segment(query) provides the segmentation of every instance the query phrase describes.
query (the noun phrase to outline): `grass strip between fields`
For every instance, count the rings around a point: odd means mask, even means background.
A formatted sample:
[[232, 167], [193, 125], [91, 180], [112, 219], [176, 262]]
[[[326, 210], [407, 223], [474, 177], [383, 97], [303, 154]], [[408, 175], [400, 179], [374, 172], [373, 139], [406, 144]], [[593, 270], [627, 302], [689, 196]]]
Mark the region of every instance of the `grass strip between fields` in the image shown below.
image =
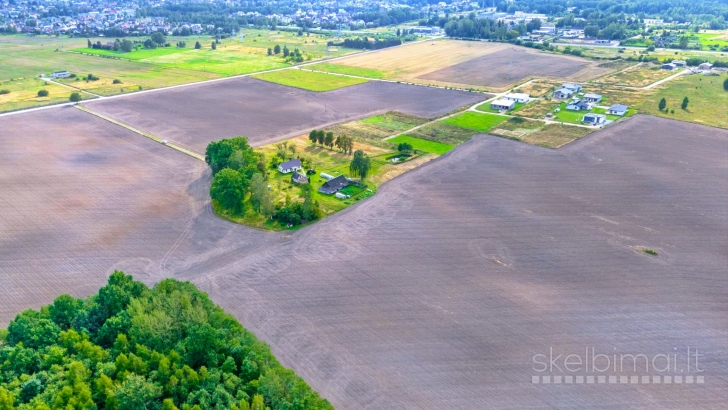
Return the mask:
[[394, 144], [407, 143], [411, 145], [416, 150], [422, 151], [438, 155], [442, 155], [456, 147], [453, 145], [413, 137], [406, 135], [401, 135], [386, 141]]
[[328, 91], [349, 86], [369, 82], [366, 79], [335, 75], [319, 72], [308, 71], [297, 69], [283, 70], [253, 75], [253, 78], [287, 86], [318, 92]]

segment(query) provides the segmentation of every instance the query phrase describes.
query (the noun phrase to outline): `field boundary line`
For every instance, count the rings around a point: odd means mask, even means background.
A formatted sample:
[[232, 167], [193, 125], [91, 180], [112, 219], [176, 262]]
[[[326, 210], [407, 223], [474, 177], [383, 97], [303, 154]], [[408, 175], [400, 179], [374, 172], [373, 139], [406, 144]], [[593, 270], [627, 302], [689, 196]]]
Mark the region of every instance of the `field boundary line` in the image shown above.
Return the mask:
[[88, 109], [80, 105], [75, 105], [74, 107], [82, 111], [124, 128], [128, 130], [153, 140], [170, 148], [174, 149], [187, 155], [202, 161], [205, 161], [205, 157], [199, 154], [175, 144], [171, 143], [164, 143], [162, 139], [146, 132], [139, 130], [128, 125], [101, 114]]

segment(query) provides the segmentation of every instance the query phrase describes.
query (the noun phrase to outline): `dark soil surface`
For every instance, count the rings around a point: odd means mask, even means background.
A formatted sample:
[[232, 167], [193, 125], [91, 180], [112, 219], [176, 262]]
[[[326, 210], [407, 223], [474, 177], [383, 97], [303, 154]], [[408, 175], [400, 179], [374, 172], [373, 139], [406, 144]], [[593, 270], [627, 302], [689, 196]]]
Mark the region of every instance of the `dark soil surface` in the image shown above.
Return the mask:
[[540, 77], [547, 77], [566, 78], [587, 67], [589, 62], [561, 56], [534, 53], [519, 49], [507, 49], [480, 57], [421, 76], [420, 79], [440, 81], [463, 84], [495, 87], [500, 88], [533, 76]]
[[375, 81], [326, 92], [313, 92], [275, 84], [250, 78], [238, 78], [227, 80], [84, 104], [88, 108], [202, 154], [209, 142], [237, 136], [247, 136], [252, 144], [257, 146], [306, 133], [314, 129], [390, 111], [397, 111], [425, 118], [436, 117], [489, 97], [484, 94]]
[[[214, 218], [206, 195], [210, 178], [203, 163], [70, 107], [0, 118], [0, 325], [5, 325], [20, 310], [45, 304], [64, 291], [80, 296], [94, 293], [113, 269], [122, 269], [149, 283], [168, 277], [191, 280], [271, 346], [276, 356], [340, 409], [639, 408], [724, 408], [728, 383], [728, 165], [728, 131], [639, 115], [554, 151], [492, 136], [479, 136], [440, 158], [384, 184], [374, 197], [296, 233], [264, 233]], [[628, 359], [623, 372], [566, 372], [562, 361], [569, 353], [584, 356], [586, 347], [605, 354], [680, 354], [676, 375], [699, 375], [684, 364], [686, 347], [699, 350], [705, 384], [533, 384], [532, 375], [654, 375], [632, 370]], [[533, 356], [551, 351], [561, 355], [560, 370], [537, 372]], [[641, 247], [657, 250], [657, 257], [644, 253]]]

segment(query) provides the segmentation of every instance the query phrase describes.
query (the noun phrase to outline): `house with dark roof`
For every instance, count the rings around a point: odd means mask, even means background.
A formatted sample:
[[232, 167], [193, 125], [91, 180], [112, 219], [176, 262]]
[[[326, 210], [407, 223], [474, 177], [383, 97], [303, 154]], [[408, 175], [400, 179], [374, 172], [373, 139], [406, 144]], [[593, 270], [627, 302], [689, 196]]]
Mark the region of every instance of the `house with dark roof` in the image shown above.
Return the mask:
[[608, 113], [612, 115], [624, 116], [627, 112], [628, 110], [628, 106], [620, 104], [615, 104], [611, 106], [610, 106], [608, 110]]
[[555, 91], [554, 94], [554, 98], [559, 99], [566, 99], [571, 97], [575, 92], [569, 89], [563, 88], [560, 89]]
[[566, 107], [567, 110], [578, 111], [584, 110], [587, 111], [590, 109], [590, 105], [582, 101], [576, 101], [568, 104]]
[[562, 89], [566, 89], [570, 90], [575, 93], [580, 92], [583, 87], [580, 85], [578, 84], [566, 83], [562, 85]]
[[296, 171], [292, 173], [291, 181], [294, 183], [301, 184], [308, 183], [309, 179], [306, 175], [302, 174], [297, 171]]
[[589, 113], [584, 115], [581, 123], [585, 123], [593, 125], [600, 125], [605, 123], [606, 121], [606, 116], [601, 114], [600, 114]]
[[302, 164], [300, 160], [301, 159], [294, 159], [281, 163], [278, 167], [278, 171], [282, 173], [289, 173], [297, 171], [301, 169], [302, 168]]
[[318, 192], [329, 195], [334, 194], [343, 188], [349, 185], [349, 180], [343, 175], [341, 175], [336, 177], [325, 182], [318, 190]]

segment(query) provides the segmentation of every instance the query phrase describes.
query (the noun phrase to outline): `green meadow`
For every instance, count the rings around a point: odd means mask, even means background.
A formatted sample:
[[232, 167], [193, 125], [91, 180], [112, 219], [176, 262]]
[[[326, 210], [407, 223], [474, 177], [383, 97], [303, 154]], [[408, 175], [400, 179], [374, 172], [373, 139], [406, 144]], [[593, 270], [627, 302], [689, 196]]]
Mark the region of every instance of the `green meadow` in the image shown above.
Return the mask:
[[401, 135], [386, 141], [394, 144], [407, 143], [411, 145], [416, 150], [422, 151], [438, 155], [442, 155], [453, 149], [455, 145], [446, 144], [428, 140], [413, 137], [405, 135]]
[[319, 72], [315, 72], [295, 69], [283, 70], [254, 75], [253, 77], [266, 81], [279, 84], [313, 91], [322, 92], [367, 82], [369, 80], [363, 79], [333, 75]]

